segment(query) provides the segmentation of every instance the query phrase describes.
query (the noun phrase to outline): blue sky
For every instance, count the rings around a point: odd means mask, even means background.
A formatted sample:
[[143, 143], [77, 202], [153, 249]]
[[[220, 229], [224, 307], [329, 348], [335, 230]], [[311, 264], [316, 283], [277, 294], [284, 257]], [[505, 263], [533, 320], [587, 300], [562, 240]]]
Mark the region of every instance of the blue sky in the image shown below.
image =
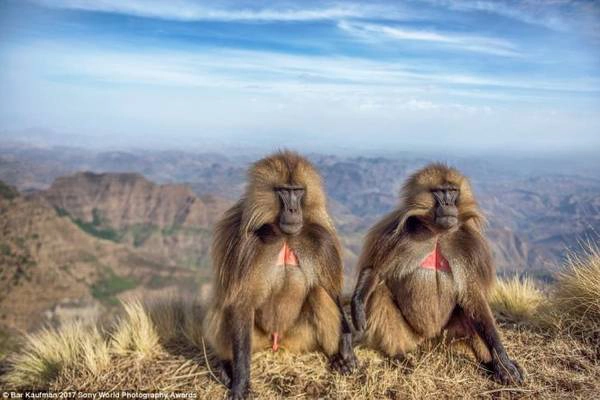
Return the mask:
[[0, 130], [16, 136], [32, 129], [99, 140], [103, 146], [217, 147], [230, 146], [294, 147], [326, 151], [341, 148], [404, 150], [416, 149], [521, 150], [588, 150], [600, 147], [600, 2], [563, 0], [488, 1], [326, 2], [151, 0], [40, 0], [34, 1], [0, 0]]

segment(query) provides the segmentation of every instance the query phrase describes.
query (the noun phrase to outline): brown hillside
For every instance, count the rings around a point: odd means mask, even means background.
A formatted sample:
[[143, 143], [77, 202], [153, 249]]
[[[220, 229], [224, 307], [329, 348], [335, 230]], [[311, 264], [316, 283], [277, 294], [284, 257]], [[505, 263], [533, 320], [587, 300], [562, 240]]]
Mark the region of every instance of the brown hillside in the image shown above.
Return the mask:
[[203, 270], [208, 275], [208, 251], [212, 225], [231, 202], [212, 196], [197, 197], [187, 186], [176, 184], [159, 185], [149, 181], [139, 174], [127, 173], [99, 173], [83, 172], [70, 176], [57, 178], [49, 189], [38, 194], [61, 212], [65, 214], [93, 235], [116, 242], [128, 244], [132, 248], [143, 251], [151, 256], [165, 258], [169, 265]]
[[142, 252], [133, 252], [128, 246], [97, 238], [86, 233], [68, 217], [59, 215], [56, 211], [41, 200], [18, 197], [12, 200], [0, 199], [0, 331], [11, 330], [28, 330], [47, 323], [58, 323], [78, 317], [96, 318], [104, 308], [111, 307], [119, 296], [138, 287], [150, 287], [158, 289], [176, 280], [193, 282], [193, 274], [185, 269], [165, 268], [166, 260], [149, 257]]
[[48, 190], [43, 192], [43, 197], [56, 207], [65, 210], [72, 216], [87, 222], [92, 222], [95, 218], [100, 220], [100, 225], [117, 229], [122, 229], [138, 224], [150, 224], [162, 228], [177, 226], [207, 226], [213, 222], [216, 215], [212, 207], [216, 205], [214, 201], [208, 206], [187, 187], [179, 184], [156, 185], [137, 173], [102, 173], [82, 172], [71, 176], [57, 178]]

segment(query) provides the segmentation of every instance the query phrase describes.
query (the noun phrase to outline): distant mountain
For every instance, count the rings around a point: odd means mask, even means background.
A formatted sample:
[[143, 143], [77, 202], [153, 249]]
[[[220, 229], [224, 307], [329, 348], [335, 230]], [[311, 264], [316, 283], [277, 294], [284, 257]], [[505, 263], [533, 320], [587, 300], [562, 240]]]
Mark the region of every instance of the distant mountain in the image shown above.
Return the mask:
[[[0, 356], [5, 337], [16, 330], [28, 330], [47, 323], [58, 324], [68, 320], [108, 315], [119, 299], [130, 295], [174, 291], [209, 296], [211, 273], [209, 251], [213, 226], [223, 213], [243, 192], [249, 158], [207, 153], [128, 151], [97, 152], [70, 148], [0, 147]], [[453, 162], [470, 177], [481, 206], [489, 221], [488, 232], [499, 274], [519, 273], [549, 278], [569, 249], [577, 249], [581, 239], [599, 240], [600, 230], [600, 174], [584, 169], [580, 175], [575, 168], [567, 173], [540, 164], [520, 162], [514, 165], [479, 159], [460, 159]], [[356, 262], [369, 227], [398, 204], [401, 184], [411, 172], [427, 163], [427, 159], [409, 156], [389, 157], [346, 157], [312, 154], [311, 158], [323, 176], [329, 199], [328, 203], [344, 248], [346, 292], [354, 286]]]
[[19, 196], [10, 198], [0, 197], [0, 332], [16, 329], [25, 330], [49, 323], [57, 323], [75, 317], [94, 318], [105, 309], [114, 306], [116, 297], [132, 291], [144, 290], [164, 290], [170, 287], [184, 288], [195, 282], [195, 274], [186, 268], [166, 267], [168, 260], [140, 251], [133, 251], [129, 246], [91, 236], [70, 218], [59, 213], [43, 199]]
[[225, 200], [209, 195], [198, 197], [188, 187], [178, 184], [156, 185], [137, 173], [101, 173], [82, 172], [70, 176], [58, 178], [48, 189], [37, 194], [53, 206], [60, 213], [68, 216], [88, 233], [101, 238], [123, 243], [152, 255], [165, 258], [170, 266], [184, 266], [195, 269], [208, 266], [208, 255], [212, 225], [230, 203]]
[[[600, 227], [600, 161], [574, 158], [537, 159], [533, 157], [480, 158], [472, 157], [442, 159], [456, 166], [471, 178], [480, 203], [490, 222], [488, 231], [495, 253], [499, 271], [547, 274], [558, 266], [567, 248], [576, 249], [580, 240], [598, 238]], [[28, 146], [0, 146], [0, 177], [25, 192], [45, 190], [56, 178], [81, 171], [137, 173], [157, 183], [185, 183], [203, 202], [208, 202], [204, 196], [213, 196], [217, 204], [229, 204], [242, 194], [246, 168], [254, 157], [232, 157], [223, 154], [140, 150], [97, 152], [71, 148], [44, 148]], [[402, 153], [395, 157], [358, 157], [312, 154], [308, 155], [323, 174], [330, 200], [330, 207], [346, 248], [347, 272], [350, 277], [365, 233], [376, 220], [396, 206], [401, 184], [409, 174], [432, 159]], [[163, 255], [168, 254], [177, 266], [182, 262], [179, 254], [191, 254], [188, 265], [197, 265], [202, 249], [194, 253], [168, 250], [186, 247], [179, 241], [188, 242], [188, 250], [194, 245], [185, 237], [170, 241], [162, 234], [150, 234], [149, 230], [163, 230], [173, 219], [158, 223], [161, 218], [174, 218], [171, 210], [163, 217], [151, 215], [149, 210], [134, 210], [121, 200], [106, 208], [99, 206], [65, 208], [59, 204], [67, 200], [56, 198], [52, 200], [54, 206], [65, 209], [73, 218], [114, 230], [118, 241], [147, 248]], [[81, 201], [99, 204], [95, 193]], [[110, 209], [118, 210], [127, 209], [125, 216], [111, 214]], [[207, 215], [219, 215], [218, 211]], [[102, 234], [112, 235], [110, 230]], [[204, 215], [194, 211], [194, 215]]]

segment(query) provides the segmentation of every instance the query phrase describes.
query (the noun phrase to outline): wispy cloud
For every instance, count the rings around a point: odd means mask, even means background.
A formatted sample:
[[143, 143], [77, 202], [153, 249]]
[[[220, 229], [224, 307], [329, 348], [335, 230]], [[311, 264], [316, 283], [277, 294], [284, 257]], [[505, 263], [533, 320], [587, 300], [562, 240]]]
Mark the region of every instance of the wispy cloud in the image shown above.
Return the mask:
[[[577, 20], [590, 29], [589, 19], [598, 18], [598, 3], [561, 0], [490, 1], [430, 0], [403, 2], [313, 1], [223, 0], [215, 3], [198, 0], [28, 0], [36, 5], [0, 1], [7, 10], [2, 29], [0, 88], [6, 99], [0, 109], [0, 127], [42, 125], [56, 129], [66, 127], [80, 131], [151, 132], [167, 137], [174, 132], [241, 138], [251, 132], [275, 136], [293, 129], [299, 142], [313, 136], [318, 144], [325, 135], [338, 144], [354, 134], [358, 143], [381, 142], [380, 134], [395, 144], [403, 134], [428, 146], [450, 132], [469, 141], [505, 140], [510, 135], [516, 143], [529, 134], [534, 145], [554, 134], [564, 143], [575, 134], [598, 140], [600, 88], [597, 45], [577, 31]], [[589, 8], [591, 17], [582, 14]]]
[[358, 22], [340, 21], [337, 26], [344, 31], [361, 38], [371, 41], [379, 41], [383, 40], [392, 41], [417, 41], [428, 42], [467, 51], [494, 54], [494, 55], [515, 57], [521, 55], [513, 44], [506, 40], [481, 36], [467, 35], [459, 35], [454, 33], [409, 29], [397, 26]]
[[389, 14], [392, 10], [385, 8], [385, 14], [382, 6], [372, 5], [362, 5], [355, 3], [324, 5], [317, 7], [304, 7], [282, 3], [268, 7], [259, 8], [238, 6], [232, 7], [225, 7], [226, 3], [218, 3], [221, 7], [210, 6], [203, 2], [197, 2], [186, 0], [160, 1], [156, 0], [104, 0], [100, 1], [76, 0], [35, 0], [40, 4], [49, 7], [130, 15], [168, 20], [191, 21], [243, 21], [248, 22], [291, 21], [334, 20], [345, 18], [363, 18]]
[[479, 1], [463, 0], [421, 0], [427, 3], [453, 10], [470, 12], [474, 11], [495, 14], [529, 24], [541, 26], [557, 31], [576, 30], [593, 36], [600, 37], [600, 3], [596, 1], [576, 0], [537, 0], [515, 1], [491, 1], [483, 0]]
[[[82, 44], [73, 43], [63, 45], [42, 41], [37, 44], [15, 52], [7, 59], [20, 60], [36, 66], [42, 59], [48, 59], [39, 73], [51, 79], [75, 79], [81, 82], [100, 82], [122, 84], [137, 84], [188, 87], [206, 87], [278, 92], [286, 91], [299, 92], [341, 92], [348, 90], [370, 92], [374, 94], [401, 90], [407, 93], [445, 93], [449, 90], [462, 90], [463, 96], [472, 88], [471, 97], [486, 97], [492, 92], [503, 89], [512, 89], [551, 96], [553, 92], [567, 91], [585, 93], [597, 93], [600, 89], [600, 80], [582, 80], [542, 80], [501, 77], [484, 74], [452, 72], [443, 66], [424, 66], [415, 61], [382, 61], [344, 56], [289, 54], [267, 51], [206, 48], [202, 52], [164, 49], [119, 51], [114, 49], [92, 49]], [[51, 59], [50, 54], [62, 54]], [[513, 99], [523, 95], [514, 94]]]

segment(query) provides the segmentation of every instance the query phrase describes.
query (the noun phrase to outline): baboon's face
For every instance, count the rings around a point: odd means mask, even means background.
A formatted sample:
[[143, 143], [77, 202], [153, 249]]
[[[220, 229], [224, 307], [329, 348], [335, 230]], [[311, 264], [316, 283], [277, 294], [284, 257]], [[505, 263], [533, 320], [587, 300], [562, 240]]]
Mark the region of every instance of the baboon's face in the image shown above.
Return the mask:
[[291, 185], [282, 185], [275, 188], [275, 192], [276, 192], [280, 201], [280, 208], [278, 225], [282, 232], [289, 235], [295, 235], [299, 233], [303, 226], [303, 212], [302, 208], [305, 189], [303, 186], [289, 184]]
[[457, 226], [459, 222], [457, 202], [460, 194], [458, 186], [446, 183], [432, 188], [431, 192], [435, 202], [434, 209], [434, 223], [438, 228], [445, 229], [451, 229]]

